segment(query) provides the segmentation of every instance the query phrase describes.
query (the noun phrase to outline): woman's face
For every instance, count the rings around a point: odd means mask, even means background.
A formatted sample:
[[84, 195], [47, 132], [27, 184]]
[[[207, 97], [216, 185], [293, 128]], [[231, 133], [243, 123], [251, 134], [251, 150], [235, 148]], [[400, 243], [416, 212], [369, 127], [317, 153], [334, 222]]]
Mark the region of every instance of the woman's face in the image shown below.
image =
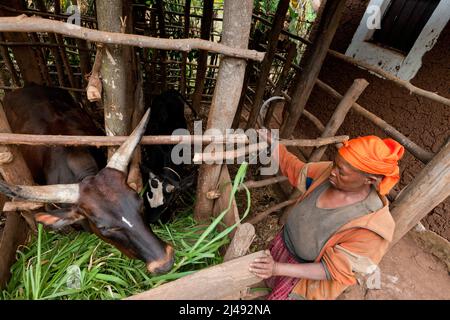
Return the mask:
[[360, 190], [363, 186], [372, 183], [370, 178], [366, 175], [357, 169], [353, 167], [345, 160], [337, 153], [334, 163], [329, 179], [330, 183], [336, 188], [345, 191], [356, 191]]

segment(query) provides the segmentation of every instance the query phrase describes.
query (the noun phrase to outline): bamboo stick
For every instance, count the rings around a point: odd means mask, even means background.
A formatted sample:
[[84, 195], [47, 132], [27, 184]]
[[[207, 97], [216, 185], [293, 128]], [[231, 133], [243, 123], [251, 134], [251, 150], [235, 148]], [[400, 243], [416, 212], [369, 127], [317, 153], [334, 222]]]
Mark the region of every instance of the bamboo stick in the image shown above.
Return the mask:
[[232, 57], [261, 61], [264, 59], [264, 53], [240, 48], [234, 48], [229, 46], [200, 39], [166, 39], [149, 37], [139, 35], [100, 31], [68, 24], [63, 22], [50, 20], [36, 17], [29, 17], [23, 15], [16, 17], [4, 17], [0, 18], [0, 32], [51, 32], [61, 34], [70, 37], [88, 40], [92, 42], [96, 42], [110, 44], [117, 44], [142, 47], [147, 47], [167, 50], [190, 51], [196, 49], [209, 51], [223, 54], [227, 56]]

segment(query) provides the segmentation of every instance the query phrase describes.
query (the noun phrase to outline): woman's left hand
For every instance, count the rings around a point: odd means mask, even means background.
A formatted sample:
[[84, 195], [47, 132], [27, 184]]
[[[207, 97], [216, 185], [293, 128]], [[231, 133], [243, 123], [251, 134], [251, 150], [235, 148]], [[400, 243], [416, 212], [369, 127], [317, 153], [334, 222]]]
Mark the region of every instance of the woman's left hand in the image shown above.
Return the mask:
[[257, 276], [263, 279], [267, 279], [275, 275], [275, 268], [276, 264], [269, 250], [265, 250], [265, 256], [258, 258], [256, 258], [251, 264], [250, 262], [249, 271], [251, 272]]

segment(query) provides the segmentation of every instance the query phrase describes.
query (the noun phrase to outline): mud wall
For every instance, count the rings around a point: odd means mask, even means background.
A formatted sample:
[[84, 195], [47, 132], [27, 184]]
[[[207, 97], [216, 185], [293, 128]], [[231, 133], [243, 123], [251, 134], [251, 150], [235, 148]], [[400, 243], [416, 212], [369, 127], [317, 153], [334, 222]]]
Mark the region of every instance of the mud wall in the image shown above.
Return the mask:
[[[332, 57], [328, 56], [323, 66], [319, 78], [333, 87], [342, 94], [348, 89], [355, 78], [363, 77], [369, 81], [369, 85], [358, 101], [361, 105], [382, 118], [425, 149], [437, 153], [450, 134], [450, 108], [443, 105], [415, 95], [411, 95], [408, 91], [392, 83], [372, 75], [365, 71]], [[450, 23], [444, 29], [432, 50], [428, 51], [423, 58], [421, 68], [415, 77], [411, 81], [414, 85], [435, 92], [450, 99]], [[339, 28], [332, 44], [332, 49], [344, 53], [350, 43], [362, 17], [368, 1], [361, 1], [353, 0], [348, 2]], [[450, 240], [450, 198], [437, 207], [422, 221], [427, 228]], [[364, 118], [351, 111], [337, 134], [347, 134], [353, 137], [372, 134], [382, 137], [387, 137], [383, 132]], [[306, 108], [318, 117], [322, 122], [326, 123], [337, 105], [337, 101], [321, 90], [316, 87], [313, 91]], [[414, 159], [407, 151], [400, 163], [401, 169], [401, 180], [397, 189], [402, 188], [410, 182], [424, 166], [420, 161]], [[308, 121], [301, 117], [298, 128], [302, 134], [313, 137], [318, 135], [317, 129]]]

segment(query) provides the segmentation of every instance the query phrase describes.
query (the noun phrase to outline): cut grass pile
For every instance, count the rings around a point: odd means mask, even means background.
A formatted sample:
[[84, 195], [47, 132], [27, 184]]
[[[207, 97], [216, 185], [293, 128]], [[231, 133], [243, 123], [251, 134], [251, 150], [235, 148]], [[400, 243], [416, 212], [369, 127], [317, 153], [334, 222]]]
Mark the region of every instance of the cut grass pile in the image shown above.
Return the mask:
[[[0, 299], [72, 299], [76, 300], [99, 299], [120, 299], [158, 286], [169, 281], [175, 280], [199, 270], [223, 262], [219, 250], [230, 241], [228, 235], [237, 225], [226, 228], [217, 228], [225, 214], [230, 208], [238, 187], [243, 181], [247, 167], [245, 162], [240, 168], [234, 180], [228, 207], [208, 225], [199, 225], [193, 220], [191, 208], [178, 214], [172, 222], [153, 226], [154, 233], [163, 240], [173, 245], [175, 250], [175, 265], [168, 274], [153, 276], [147, 273], [144, 262], [127, 258], [114, 247], [102, 241], [93, 234], [83, 233], [73, 233], [65, 235], [44, 230], [40, 224], [37, 234], [27, 247], [23, 247], [18, 253], [18, 259], [12, 268], [12, 277], [7, 286], [0, 294]], [[247, 208], [241, 219], [245, 219], [250, 207], [250, 194], [247, 189]]]

